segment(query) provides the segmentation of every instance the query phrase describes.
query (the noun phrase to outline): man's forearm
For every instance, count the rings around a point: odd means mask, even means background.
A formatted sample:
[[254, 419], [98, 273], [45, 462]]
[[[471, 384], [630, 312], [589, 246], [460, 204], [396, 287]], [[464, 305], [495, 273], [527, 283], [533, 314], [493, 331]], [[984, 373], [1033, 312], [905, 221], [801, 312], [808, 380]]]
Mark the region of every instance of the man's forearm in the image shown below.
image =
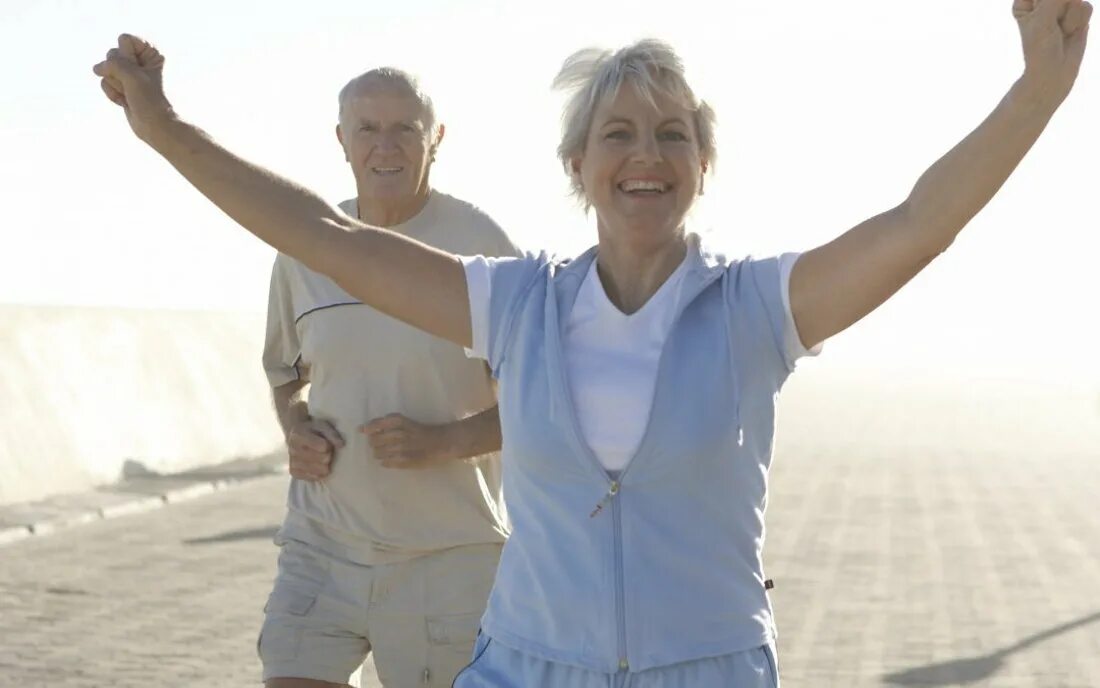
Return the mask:
[[448, 456], [454, 459], [467, 459], [499, 451], [502, 445], [502, 439], [499, 420], [498, 407], [494, 405], [489, 409], [450, 424], [447, 429], [450, 439]]
[[304, 380], [277, 387], [272, 389], [273, 404], [279, 424], [285, 437], [289, 435], [290, 431], [295, 425], [310, 419], [308, 404], [302, 394], [307, 384]]

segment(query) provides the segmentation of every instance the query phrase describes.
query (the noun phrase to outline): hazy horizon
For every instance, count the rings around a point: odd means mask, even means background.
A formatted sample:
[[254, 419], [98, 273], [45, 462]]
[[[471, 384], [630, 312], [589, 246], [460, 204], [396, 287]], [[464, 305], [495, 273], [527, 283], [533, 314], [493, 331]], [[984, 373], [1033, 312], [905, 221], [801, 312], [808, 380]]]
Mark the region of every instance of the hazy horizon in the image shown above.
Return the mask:
[[[705, 2], [636, 3], [628, 10], [571, 0], [537, 8], [490, 0], [456, 4], [437, 1], [370, 7], [346, 0], [303, 11], [295, 2], [198, 2], [183, 7], [109, 0], [93, 5], [50, 0], [5, 3], [0, 10], [0, 53], [11, 66], [33, 58], [36, 69], [14, 69], [0, 97], [0, 142], [9, 164], [0, 168], [7, 219], [2, 233], [14, 259], [0, 277], [0, 302], [253, 312], [264, 309], [272, 251], [228, 220], [131, 135], [120, 112], [104, 99], [90, 70], [121, 30], [144, 34], [167, 54], [166, 87], [177, 109], [235, 151], [303, 183], [333, 202], [354, 195], [354, 185], [334, 136], [337, 91], [354, 74], [385, 63], [420, 73], [448, 129], [432, 179], [434, 187], [481, 205], [523, 246], [574, 254], [595, 239], [591, 223], [574, 205], [555, 157], [560, 102], [548, 87], [562, 60], [575, 49], [657, 35], [682, 51], [699, 92], [714, 104], [719, 120], [719, 161], [691, 225], [737, 256], [809, 249], [902, 200], [920, 173], [970, 130], [996, 105], [1023, 65], [1009, 2], [958, 4], [949, 18], [914, 4], [854, 0], [846, 5], [731, 3], [718, 18]], [[1013, 178], [949, 251], [886, 306], [828, 344], [819, 366], [859, 364], [872, 369], [978, 370], [1030, 379], [1100, 381], [1100, 359], [1089, 346], [1100, 339], [1100, 321], [1088, 313], [1100, 289], [1095, 263], [1100, 211], [1093, 200], [1100, 173], [1100, 134], [1094, 124], [1100, 105], [1100, 62], [1090, 53], [1072, 96]]]

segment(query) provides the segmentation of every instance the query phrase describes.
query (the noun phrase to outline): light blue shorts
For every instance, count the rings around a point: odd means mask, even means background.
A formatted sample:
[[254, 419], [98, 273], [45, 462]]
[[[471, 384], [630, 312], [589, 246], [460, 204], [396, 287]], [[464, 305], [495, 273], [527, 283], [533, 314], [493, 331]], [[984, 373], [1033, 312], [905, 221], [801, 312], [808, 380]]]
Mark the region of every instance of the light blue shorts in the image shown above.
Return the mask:
[[712, 658], [707, 658], [636, 672], [602, 673], [545, 660], [507, 647], [481, 633], [476, 642], [473, 661], [456, 676], [453, 688], [693, 688], [779, 688], [778, 670], [774, 645], [770, 644], [744, 651]]

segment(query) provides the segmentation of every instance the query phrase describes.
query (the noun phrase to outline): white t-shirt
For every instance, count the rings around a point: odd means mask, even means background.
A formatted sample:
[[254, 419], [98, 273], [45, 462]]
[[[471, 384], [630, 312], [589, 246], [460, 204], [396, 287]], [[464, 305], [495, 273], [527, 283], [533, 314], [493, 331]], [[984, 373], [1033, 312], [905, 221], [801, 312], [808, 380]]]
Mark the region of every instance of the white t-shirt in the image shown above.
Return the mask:
[[[686, 264], [686, 259], [640, 310], [630, 315], [623, 314], [608, 298], [593, 261], [581, 286], [569, 317], [563, 342], [570, 393], [584, 440], [607, 471], [621, 471], [629, 462], [643, 439], [653, 401], [661, 352], [681, 307], [681, 287]], [[473, 348], [468, 353], [479, 358], [487, 358], [492, 259], [463, 258], [470, 300]], [[789, 253], [780, 256], [780, 280], [787, 325], [784, 337], [790, 360], [819, 353], [820, 345], [808, 351], [801, 344], [790, 308], [789, 295], [790, 274], [800, 254]]]

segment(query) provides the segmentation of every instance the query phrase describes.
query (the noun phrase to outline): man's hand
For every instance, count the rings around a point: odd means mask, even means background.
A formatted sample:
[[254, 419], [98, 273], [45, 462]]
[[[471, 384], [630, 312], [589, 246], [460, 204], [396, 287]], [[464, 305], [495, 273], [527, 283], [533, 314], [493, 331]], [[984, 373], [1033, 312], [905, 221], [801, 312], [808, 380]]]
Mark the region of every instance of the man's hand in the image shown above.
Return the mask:
[[101, 87], [110, 100], [123, 108], [132, 129], [139, 138], [148, 142], [150, 134], [157, 124], [174, 116], [172, 108], [163, 91], [162, 78], [164, 58], [158, 50], [146, 41], [128, 34], [122, 34], [118, 39], [118, 47], [108, 51], [105, 60], [93, 66], [94, 73], [101, 77]]
[[287, 445], [290, 459], [289, 464], [290, 474], [296, 478], [309, 481], [318, 481], [328, 476], [331, 470], [331, 464], [335, 449], [344, 447], [344, 440], [331, 424], [323, 420], [311, 419], [295, 425], [287, 435]]
[[1060, 102], [1068, 95], [1078, 75], [1085, 51], [1093, 6], [1084, 0], [1014, 0], [1013, 12], [1020, 29], [1025, 61], [1024, 81], [1033, 92]]
[[374, 420], [360, 427], [360, 431], [366, 436], [373, 450], [375, 458], [386, 468], [419, 469], [440, 465], [457, 458], [447, 434], [451, 425], [428, 425], [417, 422], [395, 413]]

